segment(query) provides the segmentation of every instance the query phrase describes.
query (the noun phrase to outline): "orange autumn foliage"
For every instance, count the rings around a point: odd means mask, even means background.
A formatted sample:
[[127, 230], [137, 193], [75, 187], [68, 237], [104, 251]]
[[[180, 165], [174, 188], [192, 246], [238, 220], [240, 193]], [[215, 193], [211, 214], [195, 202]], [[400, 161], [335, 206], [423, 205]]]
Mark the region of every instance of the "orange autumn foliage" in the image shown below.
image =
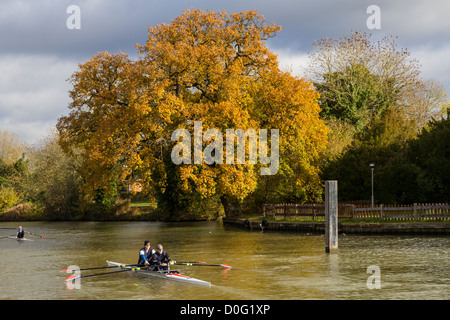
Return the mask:
[[[188, 10], [168, 24], [163, 24], [148, 28], [148, 42], [144, 45], [137, 45], [139, 58], [134, 61], [124, 54], [100, 53], [87, 62], [79, 65], [79, 70], [72, 75], [70, 114], [60, 118], [57, 127], [61, 137], [60, 142], [66, 151], [81, 150], [84, 160], [82, 169], [86, 182], [86, 192], [92, 193], [99, 188], [107, 188], [110, 181], [121, 181], [137, 175], [141, 180], [144, 191], [150, 194], [168, 187], [168, 166], [171, 150], [175, 143], [170, 138], [174, 130], [182, 128], [193, 133], [193, 121], [203, 121], [203, 131], [213, 127], [224, 133], [228, 129], [280, 129], [280, 162], [295, 173], [295, 183], [315, 191], [320, 184], [316, 162], [327, 143], [327, 128], [319, 118], [318, 94], [310, 82], [296, 77], [279, 69], [277, 56], [268, 49], [265, 42], [282, 29], [278, 26], [267, 25], [263, 17], [252, 10], [233, 14], [198, 10]], [[216, 196], [244, 199], [256, 189], [260, 180], [259, 169], [262, 164], [222, 165], [182, 164], [177, 167], [176, 178], [181, 189], [188, 193], [194, 192], [205, 198]]]

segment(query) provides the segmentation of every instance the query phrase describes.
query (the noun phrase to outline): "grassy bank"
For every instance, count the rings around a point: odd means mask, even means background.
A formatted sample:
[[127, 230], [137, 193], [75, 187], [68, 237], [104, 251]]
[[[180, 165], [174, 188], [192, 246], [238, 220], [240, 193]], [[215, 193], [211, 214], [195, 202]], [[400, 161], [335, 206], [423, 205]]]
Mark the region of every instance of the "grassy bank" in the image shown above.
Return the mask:
[[200, 221], [213, 220], [217, 219], [217, 214], [213, 214], [209, 213], [201, 214], [197, 212], [187, 212], [181, 215], [174, 216], [167, 212], [163, 212], [157, 207], [156, 203], [150, 202], [131, 202], [128, 200], [122, 200], [115, 207], [108, 210], [93, 206], [81, 209], [76, 207], [69, 215], [61, 215], [56, 212], [47, 212], [35, 204], [29, 203], [19, 204], [0, 213], [0, 221], [93, 221]]

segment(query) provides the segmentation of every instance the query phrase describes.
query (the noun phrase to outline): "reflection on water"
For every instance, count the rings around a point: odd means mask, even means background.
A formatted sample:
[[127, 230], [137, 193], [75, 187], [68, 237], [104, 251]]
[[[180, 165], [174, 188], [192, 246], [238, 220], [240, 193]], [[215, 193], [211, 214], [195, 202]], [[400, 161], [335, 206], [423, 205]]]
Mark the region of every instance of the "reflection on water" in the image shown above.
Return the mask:
[[[230, 300], [253, 299], [277, 300], [298, 299], [449, 299], [450, 268], [448, 259], [449, 237], [391, 236], [371, 236], [349, 235], [340, 237], [337, 253], [325, 254], [323, 236], [292, 233], [258, 232], [248, 232], [237, 228], [225, 227], [220, 222], [180, 223], [129, 222], [31, 222], [24, 226], [38, 234], [44, 234], [45, 238], [31, 242], [0, 239], [0, 299], [225, 299]], [[211, 264], [227, 263], [233, 267], [229, 270], [217, 267], [178, 266], [183, 274], [211, 282], [213, 286], [208, 288], [155, 278], [128, 272], [81, 279], [80, 289], [68, 289], [64, 280], [69, 275], [59, 271], [73, 264], [82, 267], [104, 266], [106, 259], [124, 263], [136, 263], [144, 240], [150, 240], [154, 247], [160, 242], [173, 259], [188, 261], [201, 260]], [[369, 276], [367, 268], [373, 265], [380, 267], [381, 289], [368, 289], [366, 284]], [[101, 273], [111, 269], [81, 272], [86, 274]], [[1, 223], [0, 227], [16, 227], [15, 223]], [[0, 236], [8, 234], [5, 229], [1, 229]]]

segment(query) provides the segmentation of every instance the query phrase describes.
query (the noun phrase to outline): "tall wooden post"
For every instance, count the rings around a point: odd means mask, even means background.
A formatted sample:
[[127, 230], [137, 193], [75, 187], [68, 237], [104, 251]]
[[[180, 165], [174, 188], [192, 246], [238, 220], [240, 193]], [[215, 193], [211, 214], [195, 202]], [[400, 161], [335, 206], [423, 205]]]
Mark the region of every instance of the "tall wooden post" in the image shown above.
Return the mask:
[[330, 253], [330, 249], [337, 249], [338, 247], [338, 189], [338, 184], [336, 180], [329, 181], [325, 181], [325, 242], [325, 249], [326, 253]]

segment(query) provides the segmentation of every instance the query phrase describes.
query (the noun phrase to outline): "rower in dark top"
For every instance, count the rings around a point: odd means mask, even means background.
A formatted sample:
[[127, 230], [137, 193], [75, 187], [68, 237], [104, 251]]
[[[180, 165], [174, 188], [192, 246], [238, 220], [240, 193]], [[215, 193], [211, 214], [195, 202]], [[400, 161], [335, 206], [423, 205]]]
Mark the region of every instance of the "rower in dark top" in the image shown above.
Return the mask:
[[172, 261], [166, 251], [163, 250], [163, 246], [160, 244], [158, 244], [156, 251], [152, 256], [152, 260], [151, 265], [154, 266], [152, 270], [155, 271], [164, 271], [169, 270], [169, 265]]
[[152, 258], [153, 253], [155, 253], [155, 249], [154, 251], [151, 247], [150, 241], [146, 241], [144, 242], [144, 246], [139, 252], [139, 256], [138, 265], [150, 265]]
[[19, 226], [18, 231], [17, 229], [16, 237], [20, 239], [24, 238], [25, 232], [29, 234], [31, 233], [27, 231], [22, 228], [22, 226]]

